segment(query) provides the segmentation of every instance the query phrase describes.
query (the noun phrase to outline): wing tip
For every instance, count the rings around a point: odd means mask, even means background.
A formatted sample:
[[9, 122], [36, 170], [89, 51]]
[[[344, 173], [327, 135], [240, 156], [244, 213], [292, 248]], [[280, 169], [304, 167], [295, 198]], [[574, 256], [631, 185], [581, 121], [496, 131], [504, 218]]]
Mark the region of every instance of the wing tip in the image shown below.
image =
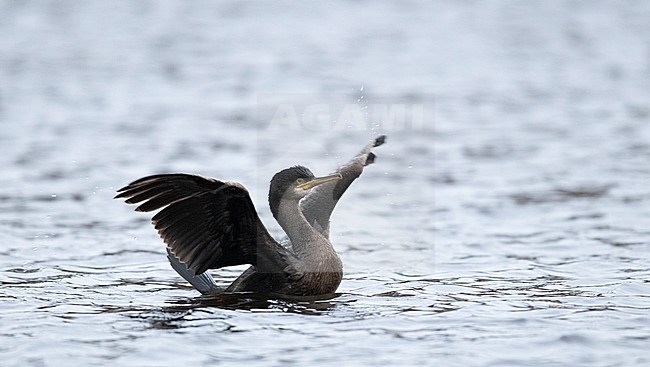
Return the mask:
[[382, 134], [377, 137], [374, 142], [374, 147], [377, 147], [383, 145], [386, 141], [386, 137], [388, 137], [384, 134]]
[[117, 194], [115, 195], [113, 199], [117, 199], [124, 198], [129, 196], [127, 192], [131, 189], [132, 189], [132, 186], [129, 184], [117, 190], [116, 191]]
[[119, 188], [121, 189], [116, 190], [117, 193], [121, 193], [128, 190], [129, 189], [131, 185], [126, 185], [126, 186]]

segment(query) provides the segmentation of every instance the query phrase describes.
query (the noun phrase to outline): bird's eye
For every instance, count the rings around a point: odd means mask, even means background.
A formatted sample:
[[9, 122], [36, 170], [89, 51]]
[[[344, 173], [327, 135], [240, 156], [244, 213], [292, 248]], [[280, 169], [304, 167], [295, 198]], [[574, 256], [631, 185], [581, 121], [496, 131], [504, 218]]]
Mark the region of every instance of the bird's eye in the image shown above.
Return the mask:
[[299, 178], [295, 181], [299, 184], [301, 184], [305, 182], [306, 181], [302, 178]]

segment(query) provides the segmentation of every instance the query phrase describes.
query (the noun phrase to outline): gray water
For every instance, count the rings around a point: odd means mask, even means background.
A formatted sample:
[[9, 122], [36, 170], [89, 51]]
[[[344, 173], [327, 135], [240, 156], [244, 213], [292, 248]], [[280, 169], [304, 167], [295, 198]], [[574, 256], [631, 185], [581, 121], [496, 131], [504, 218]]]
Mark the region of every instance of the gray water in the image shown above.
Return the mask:
[[[0, 4], [0, 366], [326, 365], [557, 366], [644, 366], [650, 364], [650, 21], [649, 1], [330, 1], [326, 2], [126, 1], [8, 1]], [[322, 175], [343, 163], [378, 133], [388, 133], [388, 143], [376, 150], [378, 158], [344, 196], [333, 216], [332, 239], [345, 265], [345, 276], [336, 297], [308, 302], [233, 296], [202, 298], [174, 273], [165, 259], [164, 246], [149, 223], [150, 216], [112, 199], [117, 188], [144, 175], [166, 172], [189, 172], [243, 183], [250, 191], [264, 224], [279, 238], [282, 233], [268, 211], [265, 197], [271, 175], [288, 165], [303, 164]], [[368, 112], [373, 106], [397, 104], [424, 109], [418, 125], [377, 124], [371, 114], [325, 126], [276, 125], [261, 117], [280, 103], [301, 106], [306, 100], [323, 104], [348, 103]], [[219, 283], [227, 285], [242, 269], [214, 271]]]

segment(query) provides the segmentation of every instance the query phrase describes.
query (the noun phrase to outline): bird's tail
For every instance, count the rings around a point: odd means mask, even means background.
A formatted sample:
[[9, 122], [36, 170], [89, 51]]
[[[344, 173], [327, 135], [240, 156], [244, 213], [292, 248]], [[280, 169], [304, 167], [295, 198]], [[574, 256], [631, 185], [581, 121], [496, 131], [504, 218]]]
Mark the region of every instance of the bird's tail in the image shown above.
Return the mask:
[[168, 248], [167, 250], [167, 256], [173, 269], [200, 292], [205, 295], [209, 294], [222, 293], [223, 289], [218, 286], [210, 274], [206, 272], [199, 275], [194, 275], [185, 264], [180, 261]]

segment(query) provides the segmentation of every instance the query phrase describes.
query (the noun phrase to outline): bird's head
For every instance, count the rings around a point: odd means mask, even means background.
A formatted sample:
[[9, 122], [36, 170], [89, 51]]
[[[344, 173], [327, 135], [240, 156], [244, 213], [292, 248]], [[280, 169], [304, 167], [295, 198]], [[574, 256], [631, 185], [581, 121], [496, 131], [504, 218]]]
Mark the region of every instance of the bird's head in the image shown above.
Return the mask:
[[269, 192], [269, 204], [275, 218], [279, 205], [282, 200], [294, 200], [297, 202], [306, 195], [313, 188], [319, 185], [330, 182], [339, 180], [343, 177], [339, 174], [321, 177], [315, 177], [313, 173], [307, 168], [303, 166], [295, 166], [283, 170], [275, 174], [271, 180]]

